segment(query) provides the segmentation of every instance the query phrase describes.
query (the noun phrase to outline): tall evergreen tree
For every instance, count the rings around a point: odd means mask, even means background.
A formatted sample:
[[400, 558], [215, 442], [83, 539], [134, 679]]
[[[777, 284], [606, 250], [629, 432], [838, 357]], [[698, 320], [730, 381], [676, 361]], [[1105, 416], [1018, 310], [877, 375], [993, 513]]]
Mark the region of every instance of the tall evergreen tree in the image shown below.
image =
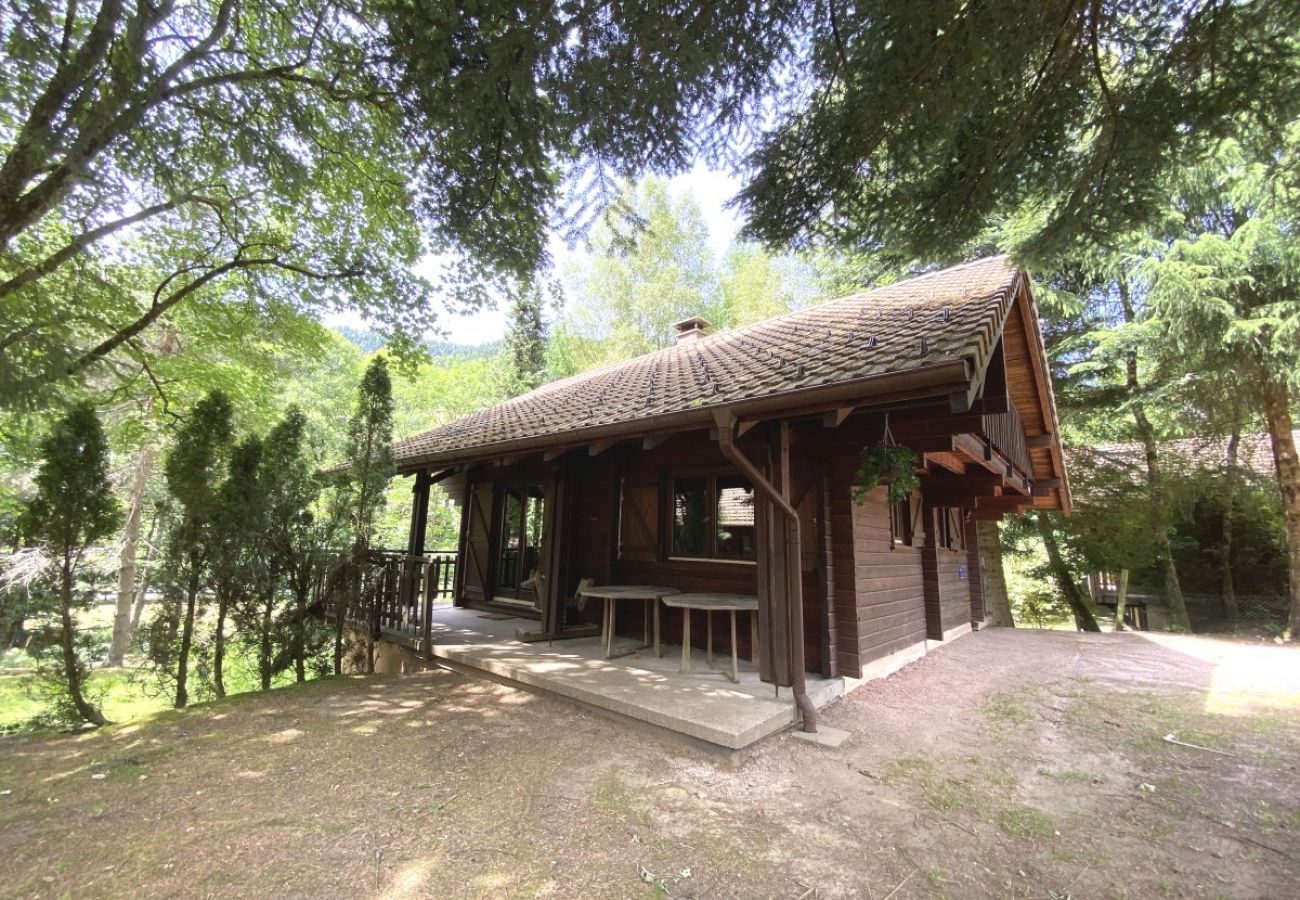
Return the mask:
[[1146, 270], [1153, 303], [1166, 327], [1167, 349], [1201, 380], [1226, 383], [1237, 389], [1236, 398], [1249, 400], [1261, 411], [1270, 436], [1288, 543], [1290, 609], [1287, 632], [1300, 640], [1300, 461], [1293, 436], [1292, 401], [1300, 377], [1300, 255], [1295, 236], [1300, 217], [1300, 186], [1294, 175], [1300, 167], [1300, 123], [1298, 119], [1284, 129], [1279, 142], [1272, 130], [1255, 135], [1251, 141], [1224, 141], [1214, 158], [1203, 165], [1186, 167], [1175, 182], [1171, 210], [1175, 237], [1152, 257]]
[[291, 406], [280, 421], [268, 434], [264, 442], [259, 481], [265, 498], [265, 532], [268, 550], [275, 558], [277, 571], [287, 587], [291, 604], [287, 614], [287, 625], [290, 637], [289, 653], [298, 683], [306, 680], [306, 661], [319, 647], [312, 634], [316, 629], [309, 604], [312, 578], [329, 535], [325, 529], [328, 524], [317, 517], [314, 507], [321, 491], [314, 466], [306, 456], [306, 418], [299, 408]]
[[214, 627], [212, 681], [217, 698], [225, 697], [224, 670], [227, 637], [226, 626], [234, 610], [242, 609], [256, 593], [263, 556], [265, 496], [260, 478], [261, 472], [262, 442], [255, 437], [249, 437], [236, 446], [230, 457], [227, 475], [216, 491], [212, 525], [212, 582], [216, 611]]
[[811, 64], [794, 109], [784, 111], [748, 160], [755, 175], [741, 194], [754, 234], [775, 246], [825, 237], [855, 249], [883, 246], [925, 259], [950, 257], [996, 221], [1032, 206], [1032, 222], [1021, 236], [1034, 261], [1054, 265], [1070, 251], [1105, 242], [1159, 216], [1164, 206], [1164, 183], [1170, 173], [1206, 157], [1223, 137], [1291, 120], [1300, 102], [1300, 5], [1284, 2], [1229, 3], [1218, 0], [1008, 0], [979, 4], [963, 0], [867, 0], [826, 6], [811, 20]]
[[58, 672], [70, 707], [85, 722], [98, 726], [108, 723], [99, 708], [85, 697], [86, 664], [81, 654], [76, 630], [75, 611], [88, 608], [91, 595], [78, 590], [78, 575], [88, 547], [111, 535], [121, 522], [121, 512], [108, 478], [108, 445], [93, 406], [85, 403], [72, 407], [41, 443], [42, 460], [36, 476], [36, 494], [23, 515], [24, 530], [29, 538], [42, 544], [53, 559], [59, 638]]
[[532, 283], [519, 287], [512, 299], [508, 325], [503, 348], [510, 367], [508, 392], [513, 395], [528, 392], [544, 383], [546, 372], [547, 327], [544, 317], [544, 296], [540, 287]]
[[175, 707], [182, 708], [189, 703], [189, 669], [201, 594], [210, 585], [214, 552], [213, 519], [216, 512], [216, 494], [229, 452], [232, 435], [232, 409], [229, 399], [222, 392], [212, 392], [197, 403], [176, 434], [175, 443], [167, 458], [164, 468], [167, 484], [175, 502], [176, 516], [169, 539], [166, 564], [169, 569], [170, 598], [167, 612], [178, 629], [179, 644], [174, 648], [166, 647], [163, 660], [169, 662], [175, 679]]
[[[358, 390], [356, 407], [349, 425], [347, 448], [348, 469], [345, 483], [351, 535], [350, 555], [352, 571], [353, 596], [359, 596], [361, 583], [360, 567], [365, 564], [371, 549], [377, 516], [385, 500], [385, 490], [394, 472], [392, 449], [393, 400], [391, 379], [385, 357], [376, 355], [370, 362]], [[343, 639], [346, 612], [344, 599], [340, 598], [334, 611], [335, 623], [334, 672], [339, 675], [342, 671]]]

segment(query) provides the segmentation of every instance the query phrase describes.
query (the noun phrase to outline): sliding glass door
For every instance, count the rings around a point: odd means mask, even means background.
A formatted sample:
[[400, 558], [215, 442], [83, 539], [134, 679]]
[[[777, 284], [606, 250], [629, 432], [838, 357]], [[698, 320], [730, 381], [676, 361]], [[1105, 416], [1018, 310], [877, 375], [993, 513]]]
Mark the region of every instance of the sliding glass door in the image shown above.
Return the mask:
[[544, 515], [544, 492], [538, 485], [513, 485], [503, 487], [502, 491], [496, 575], [493, 596], [496, 601], [519, 604], [537, 605], [537, 596], [534, 589], [539, 567]]

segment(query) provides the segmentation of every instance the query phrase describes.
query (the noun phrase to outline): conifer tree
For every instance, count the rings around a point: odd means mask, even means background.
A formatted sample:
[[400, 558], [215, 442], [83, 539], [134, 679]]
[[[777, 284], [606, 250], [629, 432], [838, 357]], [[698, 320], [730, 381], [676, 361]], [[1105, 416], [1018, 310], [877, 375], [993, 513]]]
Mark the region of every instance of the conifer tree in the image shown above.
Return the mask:
[[309, 607], [311, 580], [328, 537], [313, 508], [321, 491], [313, 467], [305, 455], [306, 419], [300, 408], [291, 406], [280, 421], [268, 434], [263, 446], [261, 473], [259, 480], [265, 506], [265, 536], [269, 552], [274, 556], [276, 568], [289, 592], [290, 607], [286, 615], [290, 644], [288, 648], [298, 683], [306, 680], [306, 661], [319, 646], [313, 638], [312, 611]]
[[[352, 570], [352, 593], [360, 601], [360, 572], [370, 552], [378, 513], [384, 502], [384, 491], [394, 472], [392, 449], [393, 403], [391, 379], [384, 356], [375, 356], [368, 366], [358, 390], [356, 407], [349, 426], [347, 448], [348, 470], [344, 487], [351, 531], [350, 557]], [[334, 670], [337, 675], [342, 672], [343, 638], [347, 600], [341, 596], [336, 603], [334, 613], [335, 623]]]
[[544, 300], [542, 289], [534, 284], [520, 286], [513, 298], [509, 315], [509, 323], [503, 347], [510, 369], [508, 393], [514, 395], [528, 392], [542, 384], [545, 379], [547, 365], [546, 360], [547, 329], [543, 314]]
[[78, 576], [89, 546], [111, 535], [121, 522], [121, 512], [108, 478], [108, 447], [99, 419], [89, 402], [72, 407], [41, 443], [41, 464], [36, 476], [36, 494], [23, 516], [24, 531], [31, 540], [41, 543], [53, 560], [54, 582], [53, 602], [57, 606], [59, 649], [57, 668], [69, 708], [77, 717], [97, 727], [108, 723], [100, 710], [85, 696], [86, 664], [80, 652], [74, 612], [89, 607], [90, 594], [78, 591]]
[[232, 436], [232, 406], [226, 394], [215, 390], [199, 401], [177, 433], [175, 444], [168, 456], [164, 469], [168, 487], [175, 501], [177, 517], [169, 538], [166, 564], [169, 570], [170, 615], [179, 632], [179, 646], [165, 648], [160, 661], [170, 662], [175, 679], [175, 706], [183, 709], [189, 702], [189, 668], [201, 595], [211, 582], [214, 547], [212, 530], [218, 484], [224, 470]]
[[257, 437], [248, 437], [235, 448], [230, 458], [227, 476], [216, 492], [213, 516], [213, 556], [212, 579], [216, 609], [213, 644], [213, 687], [217, 698], [225, 697], [224, 670], [227, 637], [226, 625], [233, 611], [242, 609], [256, 592], [259, 566], [263, 558], [264, 521], [264, 496], [260, 479], [262, 444]]
[[1293, 435], [1292, 405], [1300, 374], [1300, 252], [1294, 235], [1300, 218], [1300, 187], [1294, 178], [1300, 163], [1300, 119], [1283, 128], [1279, 140], [1272, 131], [1262, 132], [1251, 141], [1225, 141], [1207, 164], [1186, 167], [1175, 182], [1170, 207], [1174, 236], [1146, 266], [1153, 304], [1165, 326], [1165, 353], [1178, 359], [1200, 381], [1220, 381], [1236, 386], [1236, 396], [1250, 401], [1261, 413], [1270, 436], [1288, 546], [1290, 610], [1286, 629], [1293, 639], [1300, 639], [1300, 461]]

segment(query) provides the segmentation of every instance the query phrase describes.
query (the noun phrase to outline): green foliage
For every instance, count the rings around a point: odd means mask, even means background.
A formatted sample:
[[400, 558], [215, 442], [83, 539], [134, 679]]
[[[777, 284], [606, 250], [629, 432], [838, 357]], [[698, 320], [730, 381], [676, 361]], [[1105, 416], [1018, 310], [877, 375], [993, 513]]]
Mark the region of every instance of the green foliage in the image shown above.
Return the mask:
[[[672, 324], [698, 314], [712, 321], [719, 318], [717, 275], [702, 211], [692, 199], [672, 197], [665, 179], [648, 178], [635, 188], [625, 185], [617, 203], [594, 230], [591, 239], [591, 256], [581, 270], [569, 272], [571, 303], [565, 328], [556, 332], [563, 348], [576, 357], [567, 369], [577, 371], [670, 346], [674, 340]], [[600, 354], [595, 358], [586, 356], [593, 348]], [[571, 333], [579, 340], [563, 343]], [[581, 338], [599, 342], [584, 345]]]
[[501, 349], [509, 362], [508, 393], [513, 395], [527, 392], [539, 386], [544, 380], [547, 373], [546, 349], [547, 343], [547, 330], [543, 315], [544, 296], [541, 289], [532, 283], [517, 289], [511, 303], [508, 329]]
[[756, 174], [741, 193], [753, 233], [774, 246], [823, 238], [850, 248], [883, 248], [928, 260], [950, 258], [990, 227], [1016, 217], [1009, 239], [1028, 260], [1051, 263], [1155, 219], [1163, 209], [1168, 174], [1205, 159], [1220, 139], [1292, 119], [1300, 97], [1296, 36], [1300, 12], [1294, 4], [1103, 0], [1093, 3], [1029, 0], [985, 4], [940, 0], [905, 4], [875, 0], [835, 9], [813, 20], [809, 82], [801, 82], [800, 102], [780, 119], [749, 159]]
[[1276, 142], [1261, 134], [1251, 141], [1225, 141], [1203, 165], [1185, 167], [1175, 181], [1176, 198], [1169, 211], [1172, 240], [1147, 257], [1142, 272], [1150, 287], [1151, 309], [1165, 327], [1166, 351], [1179, 356], [1199, 380], [1221, 379], [1241, 372], [1233, 386], [1249, 390], [1274, 377], [1300, 384], [1300, 250], [1294, 236], [1300, 210], [1300, 185], [1293, 175], [1300, 167], [1300, 122], [1290, 122]]
[[353, 556], [364, 553], [373, 540], [376, 517], [384, 501], [384, 491], [394, 472], [392, 441], [394, 406], [391, 381], [386, 361], [381, 354], [372, 358], [357, 393], [356, 407], [349, 426], [347, 454], [348, 466], [345, 489], [350, 499]]
[[888, 500], [891, 505], [905, 501], [920, 487], [920, 479], [917, 473], [918, 460], [916, 454], [907, 448], [881, 441], [877, 446], [863, 448], [856, 473], [856, 483], [852, 491], [854, 502], [861, 505], [875, 488], [883, 482], [888, 487]]
[[480, 302], [497, 274], [526, 276], [545, 259], [545, 230], [558, 206], [562, 186], [583, 197], [564, 217], [578, 220], [610, 195], [611, 173], [684, 168], [695, 154], [725, 148], [793, 45], [787, 35], [800, 9], [729, 0], [702, 15], [681, 2], [651, 9], [593, 3], [440, 5], [371, 0], [346, 8], [320, 0], [284, 5], [213, 0], [156, 6], [65, 3], [18, 3], [0, 22], [0, 155], [0, 304], [4, 304], [0, 381], [4, 402], [30, 402], [50, 385], [116, 362], [156, 321], [190, 301], [245, 302], [249, 311], [350, 309], [369, 315], [390, 338], [390, 351], [401, 354], [432, 321], [432, 287], [410, 272], [419, 255], [430, 250], [448, 260], [442, 288], [469, 303]]
[[116, 529], [123, 518], [108, 477], [108, 445], [97, 414], [89, 402], [73, 406], [41, 442], [41, 463], [35, 478], [36, 491], [23, 516], [23, 529], [29, 539], [40, 544], [51, 560], [45, 575], [29, 587], [32, 603], [24, 614], [44, 617], [46, 622], [33, 647], [40, 664], [41, 685], [51, 713], [59, 722], [70, 724], [84, 722], [99, 726], [106, 722], [87, 686], [89, 675], [87, 660], [93, 650], [93, 637], [77, 630], [75, 612], [88, 608], [94, 594], [80, 585], [86, 552]]
[[227, 462], [233, 435], [231, 402], [223, 393], [214, 390], [195, 405], [190, 416], [177, 431], [176, 441], [164, 464], [165, 479], [176, 509], [166, 548], [162, 584], [164, 602], [148, 629], [147, 650], [162, 679], [175, 681], [175, 705], [182, 708], [190, 701], [189, 671], [197, 621], [201, 611], [202, 593], [211, 581], [214, 550], [213, 519], [217, 510], [216, 493]]
[[67, 561], [74, 565], [89, 546], [109, 536], [121, 523], [121, 509], [112, 491], [108, 473], [109, 459], [107, 441], [95, 410], [88, 402], [73, 406], [54, 426], [41, 444], [42, 459], [35, 478], [36, 495], [28, 505], [23, 518], [23, 530], [30, 539], [43, 544], [62, 563]]

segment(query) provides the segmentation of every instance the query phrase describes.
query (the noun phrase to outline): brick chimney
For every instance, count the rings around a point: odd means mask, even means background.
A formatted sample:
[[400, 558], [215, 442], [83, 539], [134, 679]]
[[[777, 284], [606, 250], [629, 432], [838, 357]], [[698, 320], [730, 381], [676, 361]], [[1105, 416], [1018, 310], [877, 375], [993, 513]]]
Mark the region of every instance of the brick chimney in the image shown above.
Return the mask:
[[680, 345], [705, 337], [711, 323], [698, 315], [675, 323], [673, 327], [676, 334], [676, 343]]

